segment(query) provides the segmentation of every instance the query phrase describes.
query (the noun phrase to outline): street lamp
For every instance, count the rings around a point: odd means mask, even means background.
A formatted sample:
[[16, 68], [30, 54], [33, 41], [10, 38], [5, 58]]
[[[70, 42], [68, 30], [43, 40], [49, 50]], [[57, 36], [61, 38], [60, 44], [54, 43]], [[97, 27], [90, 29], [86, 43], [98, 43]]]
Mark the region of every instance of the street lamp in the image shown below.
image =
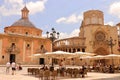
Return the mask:
[[[116, 43], [116, 40], [113, 40], [111, 36], [110, 39], [111, 40], [107, 40], [107, 44], [110, 46], [111, 50], [111, 54], [113, 54], [113, 47]], [[112, 59], [112, 66], [113, 64], [113, 57]]]
[[[51, 40], [52, 44], [52, 51], [54, 51], [53, 48], [54, 44], [53, 43], [55, 40], [59, 38], [59, 32], [55, 32], [57, 31], [53, 28], [52, 27], [51, 32], [46, 31], [48, 32], [46, 32], [47, 36], [47, 38], [49, 38]], [[55, 61], [55, 59], [52, 59], [52, 66]]]
[[53, 28], [52, 27], [51, 32], [46, 31], [48, 32], [46, 32], [47, 36], [47, 38], [49, 38], [52, 42], [52, 52], [53, 50], [53, 45], [54, 47], [53, 43], [55, 40], [59, 38], [59, 32], [55, 32], [57, 31]]

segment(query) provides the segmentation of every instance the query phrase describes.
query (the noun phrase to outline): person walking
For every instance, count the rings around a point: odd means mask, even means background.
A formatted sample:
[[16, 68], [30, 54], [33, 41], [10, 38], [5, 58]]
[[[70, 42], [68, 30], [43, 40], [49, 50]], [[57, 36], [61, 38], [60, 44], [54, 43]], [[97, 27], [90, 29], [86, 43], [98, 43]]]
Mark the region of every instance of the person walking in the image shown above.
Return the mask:
[[13, 61], [11, 67], [12, 65], [12, 75], [14, 75], [16, 70], [16, 63], [14, 62]]
[[6, 65], [6, 72], [8, 75], [9, 71], [11, 65], [10, 62], [7, 62]]

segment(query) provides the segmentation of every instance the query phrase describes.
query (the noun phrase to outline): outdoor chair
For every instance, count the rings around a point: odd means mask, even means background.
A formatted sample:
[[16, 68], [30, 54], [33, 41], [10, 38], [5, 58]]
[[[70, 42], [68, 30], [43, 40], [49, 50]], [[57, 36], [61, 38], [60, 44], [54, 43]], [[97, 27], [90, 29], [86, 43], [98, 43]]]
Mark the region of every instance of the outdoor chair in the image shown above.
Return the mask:
[[29, 74], [33, 74], [33, 72], [34, 68], [29, 68], [27, 69], [28, 73]]
[[74, 72], [72, 68], [71, 70], [70, 68], [69, 73], [71, 77], [73, 76], [73, 72]]
[[78, 77], [77, 76], [79, 72], [79, 71], [76, 67], [74, 70], [73, 68], [73, 73], [74, 77]]
[[72, 69], [68, 68], [67, 68], [65, 72], [66, 72], [66, 77], [69, 73], [70, 75], [70, 70]]
[[49, 70], [45, 70], [44, 73], [44, 79], [46, 80], [50, 80], [50, 71]]
[[51, 75], [53, 79], [51, 80], [56, 80], [56, 78], [58, 75], [57, 70], [54, 70]]
[[40, 80], [41, 77], [41, 80], [43, 80], [44, 74], [44, 70], [41, 70], [40, 68], [39, 72], [39, 76], [38, 74], [39, 80]]
[[35, 76], [37, 76], [38, 75], [40, 70], [39, 69], [35, 69]]

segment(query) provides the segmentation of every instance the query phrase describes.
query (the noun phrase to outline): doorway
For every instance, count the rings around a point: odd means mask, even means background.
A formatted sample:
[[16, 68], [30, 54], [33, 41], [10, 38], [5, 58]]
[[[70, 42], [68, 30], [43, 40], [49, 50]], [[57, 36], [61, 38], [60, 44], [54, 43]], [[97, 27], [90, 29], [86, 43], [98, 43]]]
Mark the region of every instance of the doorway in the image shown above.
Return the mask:
[[15, 62], [16, 56], [15, 54], [10, 54], [10, 63]]
[[44, 58], [40, 58], [39, 61], [39, 63], [40, 65], [45, 64], [44, 60], [45, 62]]

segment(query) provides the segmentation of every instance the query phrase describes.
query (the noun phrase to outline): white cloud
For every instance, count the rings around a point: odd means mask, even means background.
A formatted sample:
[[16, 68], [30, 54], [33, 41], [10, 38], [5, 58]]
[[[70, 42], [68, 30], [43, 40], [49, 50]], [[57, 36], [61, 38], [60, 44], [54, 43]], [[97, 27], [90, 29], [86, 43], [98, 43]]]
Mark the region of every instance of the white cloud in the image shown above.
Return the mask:
[[[3, 6], [2, 4], [0, 7], [0, 14], [4, 16], [16, 15], [20, 15], [21, 13], [21, 11], [20, 11], [25, 5], [23, 1], [24, 0], [4, 0]], [[30, 10], [30, 14], [34, 14], [40, 12], [42, 12], [45, 8], [45, 4], [47, 0], [39, 0], [35, 2], [30, 1], [32, 2], [30, 2], [26, 3], [27, 8]]]
[[110, 5], [110, 7], [109, 12], [114, 15], [118, 16], [120, 19], [120, 2], [114, 2], [114, 3]]
[[58, 23], [66, 21], [66, 18], [64, 17], [62, 17], [57, 20], [55, 21]]
[[27, 6], [29, 9], [31, 13], [32, 14], [39, 13], [37, 12], [42, 12], [45, 8], [45, 6], [46, 0], [40, 0], [42, 1], [30, 2], [28, 3]]
[[62, 39], [66, 38], [79, 36], [80, 29], [79, 31], [79, 29], [77, 29], [73, 30], [70, 34], [66, 33], [60, 33], [60, 39]]
[[[79, 36], [79, 31], [80, 33], [79, 29], [74, 29], [76, 30], [73, 30], [70, 34], [61, 32], [59, 38], [60, 39], [68, 38], [73, 37]], [[47, 37], [47, 35], [45, 34], [43, 34], [42, 37]]]
[[82, 15], [79, 15], [73, 14], [68, 17], [62, 17], [56, 20], [57, 23], [68, 23], [66, 24], [76, 23], [80, 22], [82, 19], [83, 18]]
[[105, 25], [109, 25], [113, 26], [114, 24], [114, 22], [112, 21], [105, 23]]

